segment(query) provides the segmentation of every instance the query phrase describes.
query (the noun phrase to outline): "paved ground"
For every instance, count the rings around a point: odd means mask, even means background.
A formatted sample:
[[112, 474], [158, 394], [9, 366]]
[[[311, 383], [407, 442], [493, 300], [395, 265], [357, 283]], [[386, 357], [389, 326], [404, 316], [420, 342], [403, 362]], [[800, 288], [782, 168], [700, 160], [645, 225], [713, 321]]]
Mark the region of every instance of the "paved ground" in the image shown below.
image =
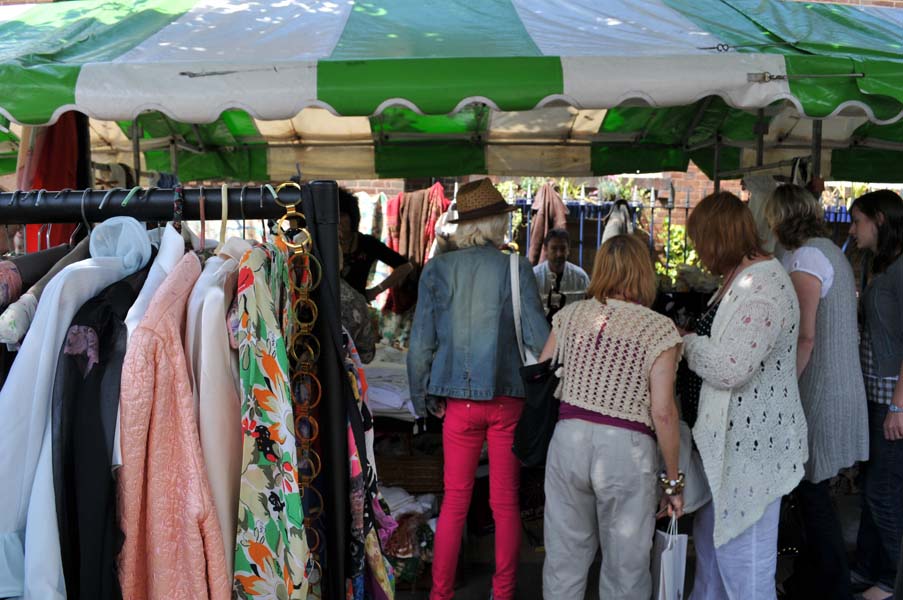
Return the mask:
[[[459, 600], [488, 600], [491, 591], [492, 561], [492, 535], [476, 537], [471, 536], [465, 540], [462, 550], [462, 560], [459, 570], [459, 586], [454, 597]], [[525, 534], [520, 555], [520, 566], [518, 574], [518, 600], [537, 600], [542, 598], [541, 573], [544, 554], [541, 546], [535, 547]], [[838, 507], [844, 528], [844, 536], [850, 551], [854, 548], [859, 516], [859, 498], [856, 494], [838, 497]], [[589, 574], [586, 600], [598, 600], [598, 558]], [[427, 600], [428, 589], [415, 590], [399, 588], [397, 596], [398, 600]], [[687, 579], [686, 593], [691, 589], [694, 564], [692, 542], [688, 554]], [[778, 566], [778, 579], [782, 581], [790, 572], [793, 564], [789, 561], [781, 560]], [[527, 525], [529, 531], [541, 541], [542, 522], [535, 522]]]

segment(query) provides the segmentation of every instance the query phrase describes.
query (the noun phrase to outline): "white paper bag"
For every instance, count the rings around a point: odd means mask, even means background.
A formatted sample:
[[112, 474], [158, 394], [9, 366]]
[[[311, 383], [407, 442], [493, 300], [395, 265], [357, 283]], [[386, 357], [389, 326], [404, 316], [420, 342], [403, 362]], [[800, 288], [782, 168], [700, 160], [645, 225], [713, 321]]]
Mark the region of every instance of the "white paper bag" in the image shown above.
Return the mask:
[[652, 562], [653, 600], [681, 600], [684, 596], [684, 586], [688, 535], [677, 533], [677, 517], [673, 515], [667, 531], [655, 531]]

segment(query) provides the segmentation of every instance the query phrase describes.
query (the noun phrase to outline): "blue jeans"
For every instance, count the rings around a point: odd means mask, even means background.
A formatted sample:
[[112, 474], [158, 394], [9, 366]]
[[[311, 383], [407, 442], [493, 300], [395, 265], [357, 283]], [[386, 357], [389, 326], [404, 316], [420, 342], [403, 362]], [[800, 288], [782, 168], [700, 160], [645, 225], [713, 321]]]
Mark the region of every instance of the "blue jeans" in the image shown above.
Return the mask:
[[883, 424], [889, 408], [885, 405], [868, 402], [870, 441], [870, 456], [862, 471], [862, 513], [857, 541], [857, 551], [855, 571], [861, 576], [873, 582], [889, 593], [893, 591], [903, 535], [903, 441], [889, 441], [884, 438]]
[[850, 574], [841, 527], [829, 489], [830, 480], [824, 480], [818, 483], [802, 481], [795, 491], [805, 537], [805, 542], [794, 564], [794, 572], [790, 581], [785, 582], [785, 586], [797, 592], [791, 597], [805, 597], [805, 593], [811, 597], [826, 600], [850, 600], [852, 596], [850, 585]]

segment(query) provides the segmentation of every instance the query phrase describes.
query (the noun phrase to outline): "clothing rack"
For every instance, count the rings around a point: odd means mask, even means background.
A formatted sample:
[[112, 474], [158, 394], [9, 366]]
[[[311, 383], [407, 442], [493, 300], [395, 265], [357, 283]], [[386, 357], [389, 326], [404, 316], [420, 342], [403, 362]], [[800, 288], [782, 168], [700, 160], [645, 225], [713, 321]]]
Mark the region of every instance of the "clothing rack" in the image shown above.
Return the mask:
[[[91, 222], [99, 222], [114, 216], [129, 216], [144, 222], [167, 221], [173, 219], [173, 207], [176, 195], [174, 189], [140, 188], [130, 197], [126, 206], [121, 205], [131, 191], [126, 189], [104, 190], [73, 190], [53, 191], [41, 190], [0, 192], [0, 224], [79, 223], [86, 219]], [[232, 220], [277, 218], [285, 214], [285, 208], [276, 202], [269, 187], [245, 186], [227, 188], [228, 216]], [[318, 211], [324, 211], [323, 204], [337, 203], [336, 199], [330, 200], [330, 194], [338, 190], [334, 181], [314, 181], [308, 184]], [[183, 220], [199, 221], [201, 187], [183, 187], [182, 195], [184, 199]], [[206, 220], [219, 220], [221, 213], [221, 186], [203, 187]], [[284, 204], [301, 204], [301, 191], [293, 186], [285, 186], [279, 193], [279, 200]]]
[[[334, 340], [341, 340], [341, 325], [339, 308], [338, 235], [338, 187], [335, 181], [311, 181], [304, 191], [292, 185], [286, 186], [279, 192], [279, 205], [271, 187], [230, 187], [226, 192], [229, 219], [276, 219], [286, 214], [285, 204], [296, 204], [306, 219], [306, 225], [313, 238], [313, 252], [323, 268], [322, 282], [312, 294], [320, 312], [314, 330], [323, 347], [317, 366], [325, 400], [321, 404], [321, 439], [323, 452], [333, 464], [332, 468], [321, 470], [324, 481], [325, 563], [323, 573], [323, 598], [338, 600], [345, 597], [346, 551], [349, 541], [347, 517], [350, 513], [346, 404], [342, 393], [346, 384], [339, 351], [330, 351]], [[22, 224], [98, 222], [114, 216], [130, 216], [142, 222], [162, 222], [172, 220], [176, 191], [172, 189], [142, 188], [130, 194], [131, 190], [86, 190], [11, 192], [0, 193], [0, 224]], [[203, 189], [205, 220], [221, 220], [222, 188], [217, 186]], [[183, 187], [181, 196], [184, 200], [182, 220], [199, 220], [201, 187]]]

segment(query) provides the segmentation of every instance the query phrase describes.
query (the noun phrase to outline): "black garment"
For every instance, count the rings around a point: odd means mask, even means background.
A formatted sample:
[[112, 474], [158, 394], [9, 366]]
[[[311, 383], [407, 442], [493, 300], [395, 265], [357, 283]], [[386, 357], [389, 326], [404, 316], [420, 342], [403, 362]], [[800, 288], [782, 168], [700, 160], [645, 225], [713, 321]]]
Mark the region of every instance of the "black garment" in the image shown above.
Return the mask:
[[379, 261], [391, 267], [396, 268], [408, 262], [406, 258], [391, 249], [374, 237], [366, 234], [358, 234], [357, 249], [352, 253], [344, 255], [344, 260], [342, 276], [357, 291], [365, 295], [368, 278], [375, 263]]
[[561, 293], [561, 281], [563, 278], [563, 272], [561, 276], [553, 273], [553, 278], [554, 284], [550, 289], [545, 303], [548, 308], [548, 312], [546, 316], [548, 322], [551, 326], [554, 315], [564, 307], [566, 303], [566, 296]]
[[111, 471], [112, 456], [120, 390], [121, 372], [126, 351], [127, 331], [124, 320], [144, 283], [153, 260], [153, 255], [146, 268], [108, 287], [84, 305], [74, 316], [60, 355], [54, 382], [52, 406], [53, 464], [54, 483], [61, 552], [68, 599], [117, 600], [122, 597], [114, 561], [122, 542], [122, 535], [117, 526], [115, 484]]
[[17, 355], [17, 351], [11, 350], [4, 344], [0, 344], [0, 388], [1, 390], [10, 372], [12, 366]]
[[[677, 379], [677, 390], [680, 396], [682, 414], [683, 420], [687, 422], [690, 428], [694, 426], [698, 413], [699, 402], [702, 380], [698, 375], [689, 368], [686, 360], [681, 360], [678, 368]], [[694, 331], [698, 336], [711, 336], [711, 329], [720, 301], [709, 307], [707, 311], [700, 317], [696, 323]]]
[[830, 492], [829, 479], [816, 484], [803, 480], [795, 491], [804, 538], [800, 553], [794, 563], [792, 576], [785, 586], [791, 598], [816, 598], [828, 600], [851, 600], [850, 576], [845, 545], [840, 524]]
[[21, 289], [23, 293], [36, 283], [42, 278], [63, 258], [74, 248], [64, 244], [49, 249], [14, 257], [8, 260], [14, 263], [19, 271], [22, 282]]

